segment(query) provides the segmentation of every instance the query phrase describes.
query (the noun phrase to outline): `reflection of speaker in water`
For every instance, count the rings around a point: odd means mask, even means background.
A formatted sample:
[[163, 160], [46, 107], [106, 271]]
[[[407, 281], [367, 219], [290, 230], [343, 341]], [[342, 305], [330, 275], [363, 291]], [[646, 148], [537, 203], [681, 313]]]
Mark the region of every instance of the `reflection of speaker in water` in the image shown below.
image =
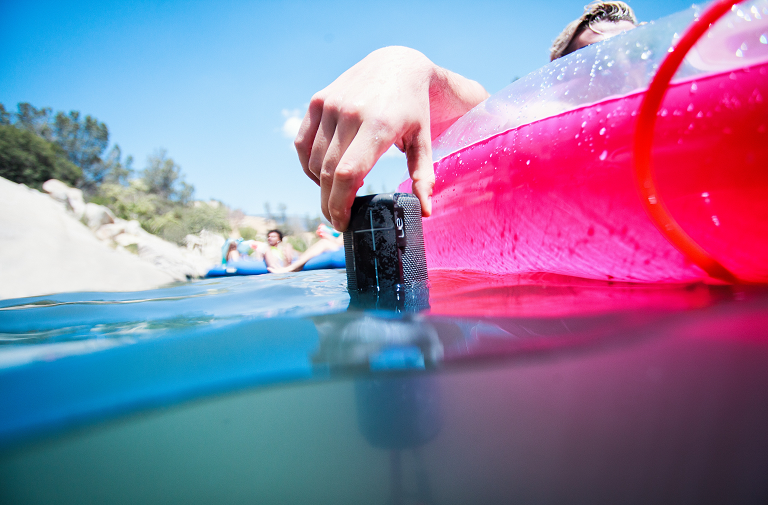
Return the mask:
[[443, 359], [444, 349], [434, 325], [417, 312], [428, 307], [429, 289], [425, 285], [405, 287], [384, 292], [352, 293], [347, 312], [314, 317], [320, 338], [319, 348], [312, 361], [338, 368], [364, 366], [372, 370], [425, 368], [433, 366]]
[[[367, 441], [374, 447], [390, 450], [390, 466], [391, 504], [401, 504], [405, 498], [413, 498], [418, 503], [433, 503], [428, 477], [417, 448], [434, 439], [440, 431], [442, 424], [438, 383], [433, 377], [425, 376], [403, 375], [357, 380], [355, 384], [355, 395], [359, 429]], [[410, 449], [415, 463], [415, 491], [411, 493], [403, 493], [402, 449]]]
[[440, 432], [441, 423], [437, 383], [429, 377], [405, 376], [358, 380], [355, 385], [355, 392], [359, 427], [368, 442], [374, 446], [385, 449], [398, 449], [415, 448], [432, 440]]
[[[401, 277], [393, 283], [385, 284], [380, 277], [375, 289], [355, 289], [355, 271], [348, 257], [348, 280], [350, 284], [350, 304], [347, 312], [313, 318], [320, 336], [320, 346], [313, 358], [315, 364], [329, 366], [333, 369], [365, 369], [390, 372], [373, 378], [359, 379], [355, 381], [355, 395], [358, 424], [361, 433], [372, 446], [390, 451], [391, 504], [396, 505], [402, 504], [404, 498], [413, 498], [418, 503], [433, 503], [428, 477], [417, 448], [436, 438], [441, 428], [440, 397], [436, 380], [429, 376], [391, 372], [422, 369], [436, 365], [442, 360], [444, 349], [434, 325], [417, 312], [429, 307], [429, 290], [424, 267], [424, 279], [403, 283]], [[414, 463], [415, 491], [406, 495], [403, 491], [402, 452], [409, 449]], [[344, 237], [349, 245], [351, 233]], [[347, 245], [347, 255], [353, 250]]]

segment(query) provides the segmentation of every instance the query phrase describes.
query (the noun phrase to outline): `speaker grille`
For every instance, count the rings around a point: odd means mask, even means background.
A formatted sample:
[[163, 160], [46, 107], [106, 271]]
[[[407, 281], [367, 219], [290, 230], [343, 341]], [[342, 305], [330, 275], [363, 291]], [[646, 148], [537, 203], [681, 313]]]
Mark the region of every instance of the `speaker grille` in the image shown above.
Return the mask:
[[348, 290], [353, 291], [357, 291], [357, 280], [354, 261], [353, 238], [353, 232], [347, 231], [343, 233], [347, 279]]
[[426, 282], [428, 278], [421, 219], [421, 208], [419, 200], [413, 194], [397, 194], [397, 204], [404, 210], [406, 237], [407, 235], [407, 244], [402, 258], [403, 262], [403, 266], [404, 284], [411, 285], [415, 283]]

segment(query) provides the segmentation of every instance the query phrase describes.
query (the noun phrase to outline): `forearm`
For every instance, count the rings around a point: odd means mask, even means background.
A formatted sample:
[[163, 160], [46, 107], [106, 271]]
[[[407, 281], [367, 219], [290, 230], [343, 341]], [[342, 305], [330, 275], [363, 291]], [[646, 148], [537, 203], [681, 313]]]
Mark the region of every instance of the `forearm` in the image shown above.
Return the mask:
[[293, 258], [295, 251], [291, 245], [286, 243], [284, 243], [283, 252], [285, 264], [286, 266], [291, 264], [293, 262]]
[[467, 112], [490, 96], [488, 92], [477, 82], [466, 78], [460, 75], [439, 67], [435, 66], [431, 75], [429, 92], [431, 139], [435, 139], [452, 124]]

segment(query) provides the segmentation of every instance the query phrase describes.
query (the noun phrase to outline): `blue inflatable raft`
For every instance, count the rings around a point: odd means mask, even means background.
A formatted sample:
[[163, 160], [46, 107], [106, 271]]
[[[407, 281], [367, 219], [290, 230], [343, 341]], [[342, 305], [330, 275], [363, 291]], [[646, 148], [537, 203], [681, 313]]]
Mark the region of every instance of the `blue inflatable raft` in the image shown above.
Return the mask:
[[[242, 260], [243, 261], [231, 262], [214, 267], [209, 270], [206, 276], [207, 278], [240, 275], [258, 275], [268, 273], [266, 265], [264, 261]], [[325, 252], [309, 260], [304, 266], [302, 270], [314, 270], [325, 269], [346, 268], [344, 249], [342, 248], [336, 251]]]

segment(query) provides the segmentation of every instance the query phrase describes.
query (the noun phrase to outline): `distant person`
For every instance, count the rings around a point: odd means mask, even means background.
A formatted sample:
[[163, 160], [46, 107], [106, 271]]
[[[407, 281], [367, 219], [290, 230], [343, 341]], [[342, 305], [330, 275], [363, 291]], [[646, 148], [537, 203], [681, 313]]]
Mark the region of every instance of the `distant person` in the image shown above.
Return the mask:
[[290, 244], [283, 242], [283, 235], [280, 230], [274, 229], [267, 232], [267, 248], [264, 254], [264, 260], [268, 269], [274, 269], [286, 267], [291, 264], [293, 260], [294, 250]]
[[[468, 111], [490, 96], [479, 83], [439, 67], [418, 51], [404, 47], [387, 47], [375, 51], [345, 72], [327, 87], [313, 96], [294, 143], [302, 166], [307, 176], [320, 186], [322, 212], [337, 230], [346, 231], [350, 216], [350, 210], [357, 191], [378, 159], [393, 145], [405, 153], [414, 193], [420, 199], [424, 217], [431, 214], [431, 196], [435, 180], [432, 162], [431, 142]], [[623, 2], [598, 2], [588, 5], [580, 18], [569, 24], [553, 45], [550, 57], [554, 59], [634, 27], [637, 21], [630, 7]]]
[[226, 259], [227, 263], [239, 261], [241, 259], [241, 255], [238, 251], [238, 247], [237, 242], [233, 241], [229, 243]]
[[276, 273], [294, 272], [301, 270], [308, 261], [324, 253], [337, 251], [343, 247], [343, 238], [340, 233], [324, 224], [320, 224], [317, 229], [316, 235], [321, 239], [313, 244], [303, 253], [299, 257], [296, 261], [285, 267], [268, 268], [269, 272]]

